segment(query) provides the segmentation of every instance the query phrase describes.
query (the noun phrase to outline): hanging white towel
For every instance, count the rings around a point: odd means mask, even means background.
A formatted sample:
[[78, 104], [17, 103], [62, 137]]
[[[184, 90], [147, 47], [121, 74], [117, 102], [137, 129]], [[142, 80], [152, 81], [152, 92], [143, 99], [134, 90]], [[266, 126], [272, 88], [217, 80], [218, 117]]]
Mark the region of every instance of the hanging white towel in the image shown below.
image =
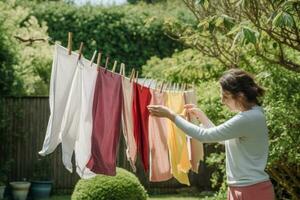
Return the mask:
[[62, 121], [61, 129], [60, 134], [62, 146], [62, 159], [63, 163], [67, 170], [72, 171], [72, 157], [79, 131], [80, 125], [81, 105], [82, 107], [81, 99], [82, 89], [81, 84], [82, 86], [82, 72], [84, 67], [80, 61], [78, 64], [74, 75], [70, 92], [67, 102], [64, 115]]
[[80, 177], [85, 178], [89, 178], [94, 176], [95, 174], [89, 170], [86, 166], [91, 154], [91, 138], [93, 122], [92, 112], [94, 92], [97, 75], [97, 70], [95, 65], [91, 67], [88, 60], [83, 58], [78, 62], [76, 72], [75, 72], [65, 112], [63, 119], [61, 130], [62, 150], [63, 163], [66, 168], [72, 173], [72, 156], [75, 149], [76, 171]]
[[93, 124], [93, 119], [92, 112], [94, 96], [95, 85], [97, 77], [98, 72], [97, 71], [96, 65], [90, 65], [87, 60], [83, 60], [84, 67], [82, 71], [82, 79], [81, 77], [82, 82], [81, 87], [82, 85], [81, 96], [81, 112], [80, 116], [81, 116], [79, 125], [79, 131], [75, 147], [76, 173], [82, 178], [90, 178], [96, 175], [88, 169], [86, 165], [90, 158], [91, 154], [91, 140]]
[[59, 133], [63, 116], [65, 109], [71, 86], [76, 67], [78, 55], [72, 52], [72, 55], [68, 55], [68, 50], [60, 45], [56, 44], [55, 46], [53, 62], [51, 75], [49, 96], [50, 114], [45, 137], [42, 149], [39, 154], [43, 156], [47, 155], [53, 152], [61, 141], [60, 140]]

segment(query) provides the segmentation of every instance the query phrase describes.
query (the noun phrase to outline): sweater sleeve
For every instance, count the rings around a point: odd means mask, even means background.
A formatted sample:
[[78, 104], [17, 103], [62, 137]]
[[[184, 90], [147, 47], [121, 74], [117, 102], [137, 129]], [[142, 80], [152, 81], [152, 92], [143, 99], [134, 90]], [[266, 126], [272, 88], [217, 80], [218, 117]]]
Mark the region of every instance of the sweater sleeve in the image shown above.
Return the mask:
[[203, 128], [193, 124], [189, 122], [177, 115], [174, 122], [175, 122], [176, 126], [186, 133], [186, 134], [203, 142], [218, 142], [228, 140], [234, 138], [245, 136], [245, 134], [244, 130], [246, 130], [247, 126], [247, 121], [245, 117], [242, 114], [238, 114], [233, 117], [227, 121], [220, 125], [213, 127], [207, 128]]

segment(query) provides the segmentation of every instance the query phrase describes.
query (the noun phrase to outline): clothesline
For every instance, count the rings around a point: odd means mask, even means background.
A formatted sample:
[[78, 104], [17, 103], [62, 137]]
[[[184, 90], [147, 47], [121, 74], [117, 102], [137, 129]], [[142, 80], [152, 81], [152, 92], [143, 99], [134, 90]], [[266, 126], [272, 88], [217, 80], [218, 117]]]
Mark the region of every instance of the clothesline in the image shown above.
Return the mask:
[[[187, 137], [172, 123], [166, 119], [155, 118], [150, 116], [147, 108], [148, 104], [156, 104], [165, 105], [175, 110], [178, 114], [182, 113], [184, 103], [197, 103], [194, 90], [177, 90], [173, 87], [167, 87], [162, 84], [158, 89], [156, 83], [153, 87], [144, 80], [140, 84], [137, 73], [132, 73], [129, 79], [125, 74], [125, 65], [121, 64], [119, 73], [115, 72], [116, 68], [116, 61], [111, 71], [108, 67], [108, 58], [104, 67], [92, 62], [95, 58], [94, 54], [91, 60], [88, 60], [81, 55], [82, 49], [76, 53], [56, 44], [54, 53], [51, 76], [49, 97], [50, 115], [43, 147], [39, 153], [44, 156], [53, 152], [60, 143], [62, 147], [63, 163], [67, 170], [73, 172], [72, 154], [75, 153], [76, 171], [81, 178], [90, 178], [97, 174], [116, 175], [116, 156], [120, 134], [122, 128], [126, 146], [126, 154], [134, 172], [137, 156], [140, 156], [145, 172], [150, 171], [149, 181], [164, 181], [174, 177], [181, 183], [189, 185], [187, 173], [190, 169], [198, 173], [199, 162], [203, 157], [203, 147], [202, 143]], [[175, 85], [179, 89], [179, 84]], [[98, 55], [97, 64], [99, 59]]]
[[[187, 90], [189, 85], [186, 83], [180, 83], [182, 84], [177, 83], [173, 83], [173, 87], [171, 83], [166, 81], [162, 81], [159, 87], [161, 91], [165, 86], [166, 90], [181, 91]], [[67, 46], [69, 55], [70, 55], [72, 51], [73, 41], [72, 43], [73, 34], [72, 32], [68, 32], [68, 41]], [[134, 77], [137, 81], [138, 79], [138, 72], [136, 69], [132, 68], [130, 79], [131, 81]], [[81, 41], [80, 46], [78, 52], [78, 57], [79, 61], [81, 57], [83, 53], [83, 51], [84, 43], [82, 42]], [[102, 56], [102, 54], [99, 50], [97, 60], [97, 64], [96, 62], [97, 67], [100, 67], [101, 60]], [[91, 59], [91, 66], [93, 64], [97, 54], [97, 50], [95, 50]], [[110, 58], [111, 57], [107, 56], [105, 61], [105, 65], [104, 68], [108, 70], [108, 66]], [[117, 61], [115, 60], [111, 71], [114, 73], [117, 65]], [[124, 70], [124, 77], [125, 75], [125, 65], [122, 61], [120, 70]], [[154, 80], [155, 86], [151, 88], [153, 89], [157, 89], [157, 85], [159, 82]], [[146, 76], [142, 85], [145, 85], [145, 80], [149, 77], [147, 76]], [[192, 86], [190, 89], [195, 89], [193, 81]], [[153, 78], [149, 80], [153, 81]], [[150, 87], [150, 86], [151, 85], [147, 86]]]
[[[173, 87], [171, 82], [161, 81], [160, 85], [161, 87], [162, 88], [165, 84], [165, 88], [171, 90], [187, 90], [189, 85], [186, 83], [177, 84], [179, 83], [173, 83]], [[53, 39], [54, 38], [48, 37], [47, 39], [43, 38], [34, 38], [24, 39], [18, 36], [14, 36], [21, 41], [47, 41], [53, 44], [57, 44], [56, 43]], [[73, 42], [72, 44], [73, 33], [72, 32], [68, 32], [68, 44], [67, 42], [68, 54], [70, 55], [72, 51]], [[80, 46], [78, 51], [78, 56], [79, 60], [81, 58], [84, 45], [83, 41], [82, 43], [81, 41]], [[97, 63], [97, 67], [100, 67], [100, 63], [102, 55], [102, 53], [100, 52], [98, 52]], [[91, 59], [90, 63], [93, 64], [97, 54], [97, 50], [95, 50]], [[109, 61], [110, 58], [107, 56], [105, 63], [105, 68], [107, 68]], [[130, 77], [131, 80], [131, 76], [135, 74], [135, 73], [132, 72], [136, 70], [133, 67]], [[113, 69], [115, 69], [117, 64], [117, 61], [115, 61], [113, 67]], [[195, 89], [194, 84], [194, 82], [193, 82], [191, 87], [189, 88], [191, 89]], [[125, 69], [125, 64], [123, 63], [120, 64], [123, 65], [124, 65], [124, 71]], [[156, 81], [154, 82], [157, 84], [160, 82]], [[146, 75], [145, 80], [147, 77]], [[156, 89], [158, 88], [156, 87], [155, 87]]]

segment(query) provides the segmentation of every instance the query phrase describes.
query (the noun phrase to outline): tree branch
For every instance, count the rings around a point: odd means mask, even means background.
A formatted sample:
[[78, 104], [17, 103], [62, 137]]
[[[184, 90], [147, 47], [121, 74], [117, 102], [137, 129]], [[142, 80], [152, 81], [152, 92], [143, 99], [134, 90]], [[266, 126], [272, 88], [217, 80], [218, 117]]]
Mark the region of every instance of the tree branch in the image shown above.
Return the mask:
[[15, 35], [14, 37], [20, 41], [26, 43], [28, 42], [27, 46], [28, 44], [28, 46], [33, 44], [33, 42], [40, 41], [46, 42], [47, 40], [43, 38], [35, 38], [37, 39], [31, 38], [25, 39]]

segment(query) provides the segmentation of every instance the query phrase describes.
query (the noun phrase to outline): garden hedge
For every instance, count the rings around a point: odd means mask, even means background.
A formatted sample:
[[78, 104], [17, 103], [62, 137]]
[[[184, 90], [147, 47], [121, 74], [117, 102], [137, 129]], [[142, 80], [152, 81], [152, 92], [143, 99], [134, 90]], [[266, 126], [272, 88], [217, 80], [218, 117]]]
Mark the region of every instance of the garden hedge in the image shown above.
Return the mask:
[[[86, 57], [91, 58], [95, 50], [101, 49], [105, 55], [109, 55], [113, 59], [126, 64], [128, 70], [133, 67], [138, 68], [145, 64], [147, 60], [153, 56], [157, 56], [161, 58], [172, 55], [175, 49], [183, 49], [182, 45], [166, 36], [163, 30], [163, 20], [159, 20], [151, 21], [151, 16], [146, 7], [137, 11], [133, 9], [133, 6], [126, 6], [106, 7], [88, 5], [84, 6], [79, 6], [58, 2], [51, 2], [47, 3], [38, 4], [32, 14], [39, 19], [40, 23], [44, 21], [47, 23], [49, 36], [54, 40], [61, 41], [65, 47], [67, 44], [67, 33], [71, 31], [74, 35], [73, 39], [74, 49], [78, 49], [81, 41], [85, 44], [83, 51]], [[104, 63], [105, 59], [101, 61]]]

